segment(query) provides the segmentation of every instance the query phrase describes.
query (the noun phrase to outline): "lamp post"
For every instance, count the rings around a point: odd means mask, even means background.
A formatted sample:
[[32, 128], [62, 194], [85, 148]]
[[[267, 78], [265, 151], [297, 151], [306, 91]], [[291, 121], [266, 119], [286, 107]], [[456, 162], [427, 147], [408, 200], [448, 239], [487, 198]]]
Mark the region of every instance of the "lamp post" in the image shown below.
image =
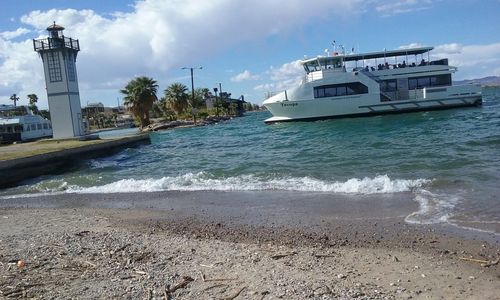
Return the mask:
[[202, 69], [201, 65], [200, 67], [192, 68], [194, 67], [184, 67], [181, 69], [189, 69], [190, 71], [191, 78], [192, 94], [192, 113], [195, 125], [197, 124], [196, 119], [195, 102], [194, 87], [193, 70], [196, 69]]
[[215, 95], [215, 102], [216, 114], [217, 118], [219, 116], [218, 109], [218, 103], [217, 94], [218, 90], [217, 88], [213, 88]]

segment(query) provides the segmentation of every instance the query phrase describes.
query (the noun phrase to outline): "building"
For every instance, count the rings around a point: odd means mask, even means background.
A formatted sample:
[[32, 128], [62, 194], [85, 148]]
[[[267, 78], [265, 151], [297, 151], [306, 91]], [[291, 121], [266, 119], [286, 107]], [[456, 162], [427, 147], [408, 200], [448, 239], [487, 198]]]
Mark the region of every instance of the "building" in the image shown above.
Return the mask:
[[99, 102], [97, 103], [88, 103], [86, 107], [82, 108], [82, 112], [83, 116], [88, 118], [88, 117], [99, 114], [99, 113], [103, 113], [105, 112], [105, 108], [103, 103]]
[[49, 108], [52, 124], [54, 138], [67, 138], [80, 136], [85, 134], [81, 109], [76, 67], [76, 60], [77, 54], [80, 49], [78, 40], [66, 37], [63, 34], [64, 27], [57, 25], [55, 23], [47, 28], [49, 34], [48, 38], [33, 40], [34, 50], [38, 52], [43, 62]]
[[204, 98], [207, 109], [216, 109], [217, 100], [220, 100], [219, 108], [223, 108], [229, 110], [231, 114], [238, 116], [242, 116], [245, 111], [243, 104], [247, 102], [244, 101], [244, 95], [240, 96], [240, 98], [236, 99], [231, 98], [231, 93], [221, 92], [219, 96], [215, 96], [210, 93]]

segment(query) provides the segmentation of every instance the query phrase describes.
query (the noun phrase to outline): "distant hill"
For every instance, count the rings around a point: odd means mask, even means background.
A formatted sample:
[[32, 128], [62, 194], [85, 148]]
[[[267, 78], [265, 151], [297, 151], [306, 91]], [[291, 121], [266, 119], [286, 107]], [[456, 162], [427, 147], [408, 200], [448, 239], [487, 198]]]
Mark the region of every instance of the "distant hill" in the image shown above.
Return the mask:
[[483, 78], [466, 80], [458, 81], [454, 81], [454, 84], [479, 84], [482, 86], [500, 86], [500, 76], [489, 76]]

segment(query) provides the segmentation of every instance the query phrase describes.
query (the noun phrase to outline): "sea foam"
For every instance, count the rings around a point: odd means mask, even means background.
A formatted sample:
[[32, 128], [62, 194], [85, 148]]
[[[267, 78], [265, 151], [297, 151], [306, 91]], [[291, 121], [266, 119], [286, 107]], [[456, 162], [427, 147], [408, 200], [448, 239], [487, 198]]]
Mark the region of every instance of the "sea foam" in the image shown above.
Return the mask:
[[100, 186], [86, 187], [69, 186], [65, 191], [71, 193], [116, 193], [139, 192], [174, 191], [262, 191], [271, 190], [317, 192], [343, 193], [350, 194], [367, 194], [388, 193], [407, 192], [431, 182], [427, 179], [417, 179], [413, 180], [399, 179], [392, 180], [386, 175], [380, 175], [372, 178], [366, 177], [362, 179], [352, 178], [346, 181], [326, 181], [308, 177], [290, 177], [268, 178], [261, 177], [254, 175], [242, 175], [234, 177], [216, 178], [201, 172], [196, 174], [190, 173], [175, 177], [165, 177], [157, 179], [124, 179]]
[[415, 197], [415, 201], [419, 204], [419, 210], [407, 216], [404, 220], [408, 223], [417, 224], [432, 224], [449, 222], [449, 220], [453, 215], [453, 210], [461, 198], [457, 195], [441, 194], [433, 193], [424, 189], [418, 191]]

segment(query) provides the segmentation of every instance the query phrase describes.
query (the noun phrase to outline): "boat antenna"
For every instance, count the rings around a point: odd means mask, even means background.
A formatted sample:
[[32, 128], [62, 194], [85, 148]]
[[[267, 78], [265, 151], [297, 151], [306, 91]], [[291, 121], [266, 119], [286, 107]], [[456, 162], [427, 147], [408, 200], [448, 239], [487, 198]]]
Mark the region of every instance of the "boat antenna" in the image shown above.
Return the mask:
[[336, 50], [336, 42], [334, 39], [332, 44], [333, 46], [333, 51], [335, 54]]
[[329, 49], [325, 49], [324, 51], [327, 57], [330, 56], [329, 53]]

